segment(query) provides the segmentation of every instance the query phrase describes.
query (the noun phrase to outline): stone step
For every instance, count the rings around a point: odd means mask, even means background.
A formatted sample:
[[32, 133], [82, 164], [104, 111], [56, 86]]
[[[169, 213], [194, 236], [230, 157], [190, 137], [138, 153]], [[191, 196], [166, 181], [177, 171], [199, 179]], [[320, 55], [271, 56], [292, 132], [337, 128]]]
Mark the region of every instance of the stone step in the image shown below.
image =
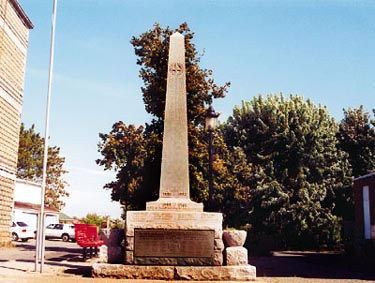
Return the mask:
[[256, 267], [251, 265], [233, 266], [151, 266], [131, 265], [115, 264], [95, 263], [92, 272], [93, 277], [108, 278], [135, 279], [162, 280], [182, 280], [205, 281], [254, 281], [256, 278]]

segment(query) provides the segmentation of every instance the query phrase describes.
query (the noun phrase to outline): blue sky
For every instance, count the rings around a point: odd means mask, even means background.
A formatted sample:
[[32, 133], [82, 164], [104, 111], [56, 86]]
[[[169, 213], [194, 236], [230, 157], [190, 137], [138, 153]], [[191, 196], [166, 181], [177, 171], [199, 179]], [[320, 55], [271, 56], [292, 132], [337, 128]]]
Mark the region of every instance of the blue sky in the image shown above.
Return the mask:
[[[102, 189], [104, 184], [114, 179], [114, 174], [105, 172], [94, 163], [100, 157], [97, 151], [98, 132], [108, 133], [115, 122], [120, 120], [138, 125], [149, 121], [150, 117], [144, 110], [140, 89], [142, 82], [138, 76], [139, 69], [130, 40], [153, 27], [154, 22], [176, 29], [185, 20], [195, 33], [194, 42], [198, 51], [205, 54], [201, 61], [201, 68], [213, 69], [216, 82], [220, 84], [230, 80], [231, 86], [226, 98], [214, 103], [215, 110], [222, 113], [219, 120], [224, 121], [232, 112], [234, 106], [259, 94], [281, 93], [302, 95], [315, 103], [327, 106], [330, 114], [338, 120], [343, 119], [342, 108], [363, 106], [370, 112], [375, 106], [375, 1], [323, 1], [197, 0], [184, 1], [106, 0], [58, 0], [57, 16], [54, 77], [52, 91], [50, 125], [50, 145], [61, 146], [61, 156], [66, 157], [66, 169], [70, 171], [65, 178], [71, 184], [67, 189], [72, 195], [65, 200], [67, 204], [63, 211], [72, 216], [84, 216], [89, 212], [120, 217], [119, 205], [110, 201], [110, 193]], [[44, 135], [52, 6], [53, 0], [18, 0], [36, 27], [30, 33], [26, 72], [22, 120], [28, 127], [35, 123], [37, 131]]]

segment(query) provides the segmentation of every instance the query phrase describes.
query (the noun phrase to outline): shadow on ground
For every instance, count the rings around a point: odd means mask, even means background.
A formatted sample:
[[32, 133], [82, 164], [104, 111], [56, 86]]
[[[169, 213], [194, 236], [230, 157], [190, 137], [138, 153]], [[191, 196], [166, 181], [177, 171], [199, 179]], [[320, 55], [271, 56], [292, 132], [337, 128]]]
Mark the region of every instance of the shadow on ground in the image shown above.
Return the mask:
[[273, 252], [272, 256], [253, 256], [249, 258], [249, 263], [257, 267], [257, 277], [292, 277], [315, 278], [340, 279], [350, 279], [375, 280], [375, 274], [374, 263], [364, 262], [339, 253], [319, 252]]
[[[331, 252], [275, 252], [270, 256], [253, 256], [249, 257], [249, 263], [257, 267], [257, 277], [296, 277], [316, 279], [322, 278], [342, 280], [348, 279], [369, 280], [375, 280], [375, 262], [367, 262], [349, 257], [343, 254]], [[60, 242], [51, 242], [46, 248], [46, 255], [45, 264], [51, 267], [61, 268], [62, 273], [68, 275], [77, 275], [83, 277], [91, 277], [91, 266], [95, 259], [85, 261], [82, 256], [82, 249], [78, 245], [64, 244], [60, 244]], [[7, 268], [18, 268], [18, 266], [6, 267], [6, 261], [12, 260], [16, 262], [33, 263], [35, 246], [27, 243], [19, 243], [15, 249], [8, 249], [0, 255], [0, 264]]]
[[[56, 260], [55, 261], [50, 259], [45, 261], [44, 265], [46, 270], [47, 267], [54, 267], [61, 268], [61, 272], [64, 274], [69, 275], [77, 275], [83, 277], [91, 277], [92, 271], [92, 266], [82, 259], [77, 258], [76, 260], [71, 260], [71, 262]], [[17, 260], [17, 262], [32, 263], [34, 263], [34, 261], [28, 260]], [[8, 268], [10, 267], [5, 267]]]
[[[62, 243], [59, 239], [58, 241], [48, 240], [45, 247], [45, 260], [44, 262], [45, 270], [50, 270], [52, 269], [61, 274], [72, 275], [76, 275], [84, 277], [91, 277], [92, 264], [95, 260], [95, 258], [84, 260], [82, 254], [82, 248], [77, 245], [70, 243]], [[25, 271], [30, 269], [30, 268], [35, 262], [35, 243], [26, 243], [16, 242], [15, 247], [6, 250], [0, 260], [0, 267], [8, 269], [12, 269], [9, 265], [4, 264], [10, 260], [14, 261], [17, 268], [13, 268], [15, 270]]]
[[[45, 247], [45, 251], [60, 252], [80, 253], [82, 252], [82, 248], [78, 247], [73, 247], [55, 246], [47, 246], [47, 244]], [[22, 244], [17, 244], [17, 248], [20, 250], [29, 251], [34, 251], [35, 249], [35, 244], [33, 245], [34, 244], [20, 243]]]

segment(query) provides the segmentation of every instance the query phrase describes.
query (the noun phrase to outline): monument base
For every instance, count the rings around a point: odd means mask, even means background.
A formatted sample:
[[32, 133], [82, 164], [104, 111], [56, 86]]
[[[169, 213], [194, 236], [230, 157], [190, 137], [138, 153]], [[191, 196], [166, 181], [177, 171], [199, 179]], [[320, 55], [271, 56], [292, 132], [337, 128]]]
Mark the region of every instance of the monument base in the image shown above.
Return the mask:
[[146, 203], [146, 210], [149, 211], [169, 211], [173, 210], [178, 211], [202, 212], [203, 212], [203, 204], [201, 203], [194, 202], [189, 199], [183, 198], [159, 198], [158, 200]]
[[147, 266], [133, 265], [109, 264], [95, 263], [92, 272], [93, 277], [110, 278], [133, 279], [164, 280], [182, 280], [205, 281], [252, 281], [256, 279], [256, 269], [253, 265], [231, 266]]
[[223, 264], [223, 254], [224, 246], [222, 238], [222, 213], [217, 213], [182, 211], [127, 211], [125, 231], [126, 239], [125, 265], [193, 265], [218, 266]]

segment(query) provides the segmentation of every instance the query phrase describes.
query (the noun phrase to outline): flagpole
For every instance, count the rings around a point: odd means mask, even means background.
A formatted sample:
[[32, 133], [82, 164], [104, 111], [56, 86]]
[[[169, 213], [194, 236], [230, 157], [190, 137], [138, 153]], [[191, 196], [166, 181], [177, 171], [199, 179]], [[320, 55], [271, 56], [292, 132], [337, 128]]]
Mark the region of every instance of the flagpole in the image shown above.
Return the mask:
[[[38, 222], [37, 245], [36, 250], [40, 256], [40, 273], [42, 273], [44, 264], [45, 244], [45, 220], [44, 203], [46, 187], [47, 171], [48, 150], [49, 132], [49, 119], [50, 109], [51, 91], [53, 74], [54, 56], [55, 34], [56, 15], [57, 5], [57, 0], [54, 0], [53, 3], [52, 21], [51, 34], [50, 49], [49, 72], [48, 83], [47, 104], [46, 108], [45, 129], [44, 147], [43, 166], [42, 186], [41, 191], [40, 219]], [[36, 256], [36, 262], [35, 266], [37, 267], [38, 256]]]

